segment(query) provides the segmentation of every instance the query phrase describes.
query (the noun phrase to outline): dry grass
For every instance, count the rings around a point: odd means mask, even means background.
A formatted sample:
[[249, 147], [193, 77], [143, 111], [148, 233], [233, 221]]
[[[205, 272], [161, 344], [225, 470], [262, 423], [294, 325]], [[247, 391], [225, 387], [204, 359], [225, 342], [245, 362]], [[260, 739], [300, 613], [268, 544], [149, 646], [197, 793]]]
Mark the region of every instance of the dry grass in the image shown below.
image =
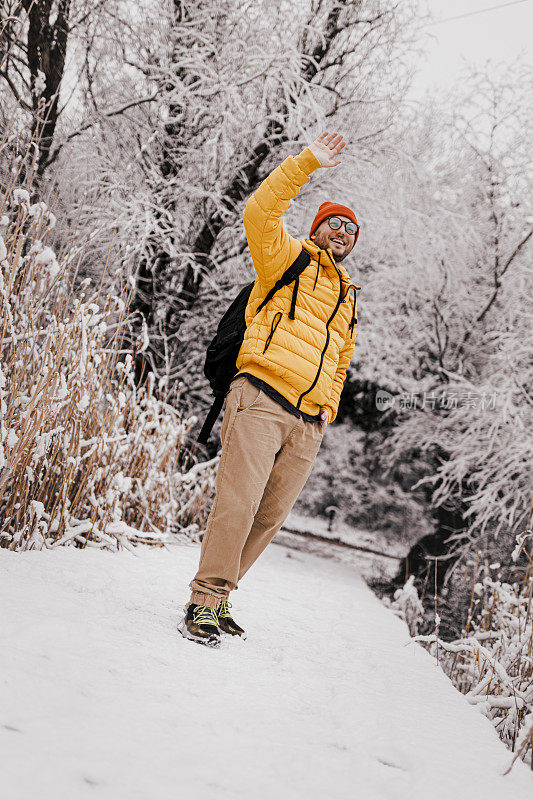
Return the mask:
[[157, 543], [171, 540], [173, 532], [193, 533], [203, 526], [214, 483], [214, 463], [195, 464], [185, 442], [193, 420], [182, 420], [178, 411], [154, 395], [151, 379], [139, 390], [133, 379], [134, 352], [124, 346], [128, 304], [128, 287], [112, 285], [111, 280], [92, 288], [88, 280], [75, 290], [73, 251], [64, 243], [59, 257], [48, 243], [56, 219], [45, 204], [31, 201], [31, 178], [21, 187], [21, 164], [28, 160], [6, 157], [9, 140], [0, 143], [4, 172], [0, 194], [0, 545], [14, 550], [57, 546], [68, 542], [114, 549], [138, 541]]

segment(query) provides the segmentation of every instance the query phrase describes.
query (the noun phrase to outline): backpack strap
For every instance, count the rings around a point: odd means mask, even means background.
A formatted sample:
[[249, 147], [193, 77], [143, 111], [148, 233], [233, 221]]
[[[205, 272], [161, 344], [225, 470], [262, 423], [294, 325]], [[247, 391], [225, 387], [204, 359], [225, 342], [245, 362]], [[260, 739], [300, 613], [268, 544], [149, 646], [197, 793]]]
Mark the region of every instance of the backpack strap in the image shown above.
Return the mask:
[[197, 439], [198, 442], [204, 445], [207, 445], [210, 433], [219, 415], [223, 405], [225, 397], [224, 395], [217, 395], [213, 402]]
[[[282, 276], [269, 291], [266, 296], [256, 310], [256, 314], [265, 306], [278, 290], [298, 279], [300, 275], [310, 263], [311, 257], [309, 253], [302, 247], [301, 252], [292, 264], [288, 268]], [[293, 303], [295, 304], [296, 298], [294, 290], [293, 293]], [[294, 319], [294, 312], [291, 303], [291, 311], [293, 315], [290, 319]], [[295, 289], [297, 293], [297, 284]]]

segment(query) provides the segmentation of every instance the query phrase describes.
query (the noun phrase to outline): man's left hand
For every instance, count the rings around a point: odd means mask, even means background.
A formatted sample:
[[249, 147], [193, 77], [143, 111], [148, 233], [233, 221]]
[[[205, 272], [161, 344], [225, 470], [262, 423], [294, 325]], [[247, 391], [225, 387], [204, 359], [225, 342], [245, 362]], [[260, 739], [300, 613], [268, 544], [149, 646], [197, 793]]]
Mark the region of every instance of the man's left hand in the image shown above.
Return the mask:
[[329, 423], [329, 415], [327, 410], [325, 408], [321, 413], [321, 419], [327, 423]]

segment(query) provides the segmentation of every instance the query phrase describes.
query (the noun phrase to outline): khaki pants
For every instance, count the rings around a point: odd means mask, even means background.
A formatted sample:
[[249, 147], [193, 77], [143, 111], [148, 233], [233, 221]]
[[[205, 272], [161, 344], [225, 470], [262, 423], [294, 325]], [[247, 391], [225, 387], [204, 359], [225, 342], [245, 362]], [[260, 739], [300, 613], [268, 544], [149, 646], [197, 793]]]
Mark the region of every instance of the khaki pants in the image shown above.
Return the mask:
[[291, 414], [244, 376], [236, 376], [227, 395], [221, 433], [222, 449], [216, 481], [216, 496], [209, 515], [202, 545], [198, 572], [190, 584], [192, 590], [191, 603], [217, 608], [221, 600], [227, 598], [230, 591], [237, 588], [240, 580], [281, 527], [311, 473], [325, 430], [326, 422], [308, 422]]

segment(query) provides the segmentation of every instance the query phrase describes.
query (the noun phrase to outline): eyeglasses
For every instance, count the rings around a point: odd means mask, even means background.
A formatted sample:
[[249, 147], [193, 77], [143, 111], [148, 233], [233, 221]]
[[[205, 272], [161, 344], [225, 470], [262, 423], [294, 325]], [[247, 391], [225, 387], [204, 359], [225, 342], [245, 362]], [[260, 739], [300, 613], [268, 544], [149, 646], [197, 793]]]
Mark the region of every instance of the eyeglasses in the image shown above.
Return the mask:
[[332, 216], [327, 218], [329, 226], [332, 230], [338, 230], [344, 225], [345, 230], [347, 234], [352, 235], [358, 234], [359, 229], [359, 225], [351, 221], [345, 221], [336, 216]]

